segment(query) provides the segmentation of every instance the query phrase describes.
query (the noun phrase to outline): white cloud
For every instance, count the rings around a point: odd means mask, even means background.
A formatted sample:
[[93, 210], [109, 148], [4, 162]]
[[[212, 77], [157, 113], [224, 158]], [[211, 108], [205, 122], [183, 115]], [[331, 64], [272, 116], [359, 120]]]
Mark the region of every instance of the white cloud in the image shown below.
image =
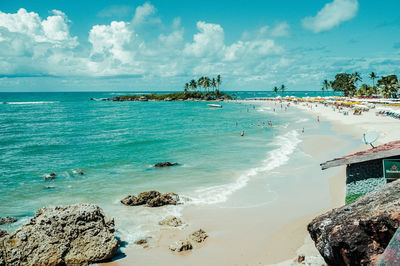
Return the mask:
[[69, 20], [63, 12], [56, 10], [52, 11], [53, 15], [44, 20], [41, 19], [37, 13], [27, 11], [21, 7], [16, 14], [9, 13], [11, 14], [4, 13], [0, 11], [0, 26], [5, 28], [12, 33], [17, 33], [25, 36], [31, 38], [33, 42], [43, 43], [47, 42], [56, 46], [68, 47], [72, 48], [78, 46], [77, 37], [71, 37], [69, 31], [68, 24]]
[[131, 55], [130, 51], [125, 48], [131, 42], [131, 38], [133, 33], [127, 26], [126, 22], [118, 22], [114, 21], [109, 25], [97, 25], [93, 26], [89, 33], [89, 41], [92, 45], [91, 57], [99, 57], [97, 56], [106, 57], [111, 56], [113, 59], [118, 60], [123, 63], [129, 63], [131, 60]]
[[69, 68], [73, 61], [80, 61], [72, 52], [79, 44], [77, 38], [70, 35], [68, 24], [69, 20], [63, 12], [57, 10], [53, 10], [51, 15], [44, 19], [40, 18], [39, 14], [32, 12], [28, 12], [22, 8], [16, 13], [8, 13], [0, 12], [0, 56], [1, 74], [5, 74], [18, 75], [22, 74], [35, 75], [49, 75], [70, 74]]
[[287, 22], [283, 22], [278, 24], [273, 28], [271, 30], [271, 36], [276, 37], [288, 36], [289, 34], [289, 28], [290, 28], [288, 23]]
[[131, 16], [133, 13], [133, 9], [131, 6], [123, 5], [114, 5], [110, 6], [101, 10], [97, 15], [97, 16], [102, 17], [122, 17]]
[[[287, 23], [278, 24], [272, 27], [266, 26], [258, 30], [257, 38], [240, 39], [229, 44], [225, 42], [224, 30], [221, 25], [201, 21], [197, 22], [197, 32], [193, 34], [190, 42], [184, 40], [184, 29], [181, 25], [180, 18], [175, 18], [168, 26], [154, 27], [153, 21], [160, 21], [157, 17], [153, 16], [156, 12], [153, 6], [147, 3], [142, 6], [137, 7], [133, 20], [123, 21], [114, 21], [104, 25], [93, 25], [88, 34], [89, 47], [80, 46], [76, 37], [72, 37], [69, 31], [69, 20], [63, 12], [54, 10], [47, 18], [43, 19], [36, 13], [22, 9], [17, 13], [12, 14], [0, 13], [0, 75], [29, 75], [33, 74], [63, 76], [111, 76], [128, 75], [141, 76], [152, 79], [159, 78], [168, 78], [180, 80], [182, 76], [214, 75], [221, 74], [233, 76], [252, 75], [268, 78], [266, 74], [279, 60], [276, 56], [286, 51], [272, 39], [272, 35], [283, 36], [287, 34], [288, 27]], [[146, 34], [151, 26], [152, 34]]]
[[307, 17], [302, 20], [302, 24], [305, 28], [310, 30], [316, 33], [329, 30], [338, 25], [355, 17], [358, 10], [358, 0], [335, 0], [332, 2], [327, 4], [318, 12], [316, 16], [312, 17]]
[[147, 2], [142, 5], [143, 6], [138, 6], [136, 9], [135, 14], [132, 20], [132, 24], [135, 26], [137, 26], [141, 24], [147, 20], [150, 16], [156, 13], [156, 8], [152, 5], [149, 3]]
[[221, 52], [224, 48], [224, 32], [221, 26], [217, 24], [213, 24], [204, 22], [200, 20], [197, 24], [197, 28], [200, 32], [193, 36], [193, 43], [187, 44], [184, 51], [185, 55], [200, 57], [216, 55], [221, 54]]

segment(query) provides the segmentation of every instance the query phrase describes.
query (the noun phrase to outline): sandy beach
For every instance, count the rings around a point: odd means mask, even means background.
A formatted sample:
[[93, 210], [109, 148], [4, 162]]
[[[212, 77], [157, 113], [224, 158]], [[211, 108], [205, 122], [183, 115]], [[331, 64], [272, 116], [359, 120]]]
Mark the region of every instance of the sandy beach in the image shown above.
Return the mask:
[[[374, 109], [359, 116], [346, 116], [322, 105], [313, 105], [312, 109], [304, 104], [290, 106], [299, 109], [306, 116], [311, 115], [316, 121], [305, 128], [305, 132], [301, 137], [300, 150], [311, 157], [315, 163], [306, 170], [310, 176], [300, 176], [299, 179], [306, 179], [325, 180], [321, 183], [315, 182], [315, 186], [311, 188], [297, 184], [288, 184], [287, 189], [280, 194], [279, 199], [270, 204], [245, 208], [225, 208], [212, 205], [206, 206], [186, 206], [181, 217], [188, 225], [180, 229], [165, 229], [157, 236], [155, 241], [150, 241], [150, 248], [144, 248], [136, 246], [130, 246], [124, 250], [126, 257], [111, 263], [113, 265], [129, 265], [133, 262], [137, 265], [157, 265], [161, 264], [174, 265], [288, 265], [295, 264], [298, 255], [304, 255], [308, 263], [317, 264], [323, 262], [307, 232], [306, 226], [316, 216], [336, 207], [344, 205], [345, 193], [345, 167], [340, 167], [322, 171], [319, 164], [327, 160], [361, 150], [370, 148], [361, 142], [361, 137], [364, 132], [371, 130], [376, 130], [380, 133], [379, 144], [398, 139], [400, 132], [400, 123], [393, 118], [376, 116]], [[170, 244], [185, 237], [199, 228], [205, 230], [209, 236], [205, 243], [191, 251], [184, 254], [174, 254], [167, 248]], [[238, 194], [259, 193], [257, 183], [251, 183]], [[331, 126], [331, 134], [322, 133], [322, 124], [328, 122]], [[316, 122], [319, 115], [320, 122]], [[275, 103], [262, 103], [268, 105]], [[305, 172], [298, 171], [300, 175]]]

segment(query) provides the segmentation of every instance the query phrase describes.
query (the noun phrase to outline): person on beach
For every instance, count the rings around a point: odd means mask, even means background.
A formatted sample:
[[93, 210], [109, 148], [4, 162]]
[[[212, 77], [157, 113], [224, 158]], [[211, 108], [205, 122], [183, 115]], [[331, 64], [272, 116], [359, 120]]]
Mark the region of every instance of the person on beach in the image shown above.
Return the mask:
[[317, 116], [317, 120], [319, 124], [320, 121], [319, 116]]

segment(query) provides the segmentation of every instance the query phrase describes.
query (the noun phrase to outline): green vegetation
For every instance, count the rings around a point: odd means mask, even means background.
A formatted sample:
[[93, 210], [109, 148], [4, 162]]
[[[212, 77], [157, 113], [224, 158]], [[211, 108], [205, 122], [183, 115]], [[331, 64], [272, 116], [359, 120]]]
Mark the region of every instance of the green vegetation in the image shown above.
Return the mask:
[[383, 76], [378, 80], [375, 86], [375, 80], [379, 78], [373, 71], [368, 75], [372, 82], [372, 86], [364, 83], [359, 87], [357, 87], [357, 83], [362, 81], [361, 75], [358, 71], [351, 74], [347, 73], [339, 73], [335, 75], [335, 79], [333, 81], [323, 80], [322, 92], [329, 91], [327, 90], [331, 89], [335, 92], [342, 92], [344, 96], [354, 96], [365, 97], [378, 96], [380, 95], [386, 98], [392, 97], [396, 94], [399, 89], [399, 82], [396, 75]]
[[110, 98], [110, 100], [117, 101], [148, 101], [146, 100], [163, 101], [196, 100], [229, 100], [233, 98], [231, 96], [216, 89], [215, 91], [205, 92], [196, 91], [192, 92], [187, 91], [183, 92], [164, 94], [156, 94], [136, 95], [132, 95], [122, 96]]
[[[216, 78], [202, 77], [197, 81], [193, 79], [189, 82], [185, 84], [184, 88], [184, 92], [171, 93], [167, 94], [154, 94], [134, 95], [130, 95], [114, 97], [106, 99], [112, 101], [146, 101], [150, 100], [155, 101], [169, 101], [202, 100], [206, 101], [219, 100], [230, 100], [233, 98], [231, 96], [219, 90], [219, 87], [222, 82], [220, 74]], [[203, 87], [204, 92], [200, 91]]]
[[285, 85], [283, 84], [279, 87], [281, 88], [276, 87], [276, 85], [273, 89], [273, 92], [277, 95], [279, 91], [281, 91], [283, 95], [283, 92], [287, 89]]
[[356, 194], [346, 195], [345, 204], [348, 204], [353, 202], [360, 197], [364, 195], [365, 194], [358, 193], [360, 194]]

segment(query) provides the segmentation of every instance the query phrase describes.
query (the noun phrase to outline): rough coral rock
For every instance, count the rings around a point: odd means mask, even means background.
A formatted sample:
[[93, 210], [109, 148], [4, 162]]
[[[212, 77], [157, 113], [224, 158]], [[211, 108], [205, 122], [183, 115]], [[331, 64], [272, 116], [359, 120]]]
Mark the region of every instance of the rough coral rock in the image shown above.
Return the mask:
[[167, 216], [166, 218], [159, 222], [159, 225], [163, 225], [167, 226], [176, 227], [180, 226], [184, 223], [183, 222], [180, 218], [173, 216]]
[[138, 196], [130, 195], [121, 200], [121, 202], [125, 205], [132, 206], [145, 205], [148, 207], [158, 207], [166, 205], [174, 205], [178, 204], [179, 198], [179, 196], [175, 193], [169, 193], [161, 194], [160, 192], [156, 191], [147, 191], [139, 194]]
[[17, 229], [13, 234], [0, 238], [0, 252], [5, 265], [84, 265], [109, 259], [113, 257], [119, 247], [118, 241], [114, 236], [114, 221], [106, 216], [101, 208], [95, 205], [87, 204], [76, 204], [78, 205], [52, 207], [39, 209], [34, 217], [26, 224]]
[[193, 249], [193, 247], [189, 240], [180, 240], [173, 244], [169, 247], [171, 251], [180, 252], [185, 251]]
[[380, 190], [368, 194], [358, 199], [354, 202], [348, 205], [333, 210], [315, 218], [308, 226], [308, 230], [318, 250], [328, 265], [375, 265], [384, 251], [400, 224], [400, 180], [384, 185]]
[[0, 217], [0, 225], [13, 223], [19, 220], [16, 219], [11, 217], [7, 217], [3, 218], [4, 217]]
[[200, 243], [204, 241], [208, 236], [204, 230], [200, 229], [199, 230], [192, 233], [192, 234], [188, 237], [192, 240], [198, 243]]

